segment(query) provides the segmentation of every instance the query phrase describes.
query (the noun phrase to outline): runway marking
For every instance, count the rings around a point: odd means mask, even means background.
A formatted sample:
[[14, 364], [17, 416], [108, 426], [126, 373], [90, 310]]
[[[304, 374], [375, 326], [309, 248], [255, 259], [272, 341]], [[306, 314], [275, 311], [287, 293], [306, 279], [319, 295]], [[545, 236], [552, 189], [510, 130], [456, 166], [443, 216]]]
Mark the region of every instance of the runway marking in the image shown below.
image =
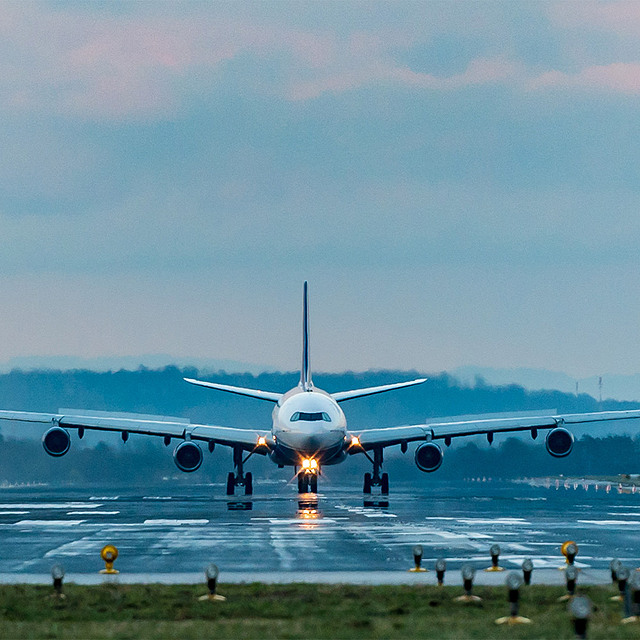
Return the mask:
[[100, 515], [115, 515], [120, 513], [120, 511], [69, 511], [66, 515], [81, 515], [85, 516]]
[[594, 520], [578, 520], [577, 522], [585, 524], [590, 524], [602, 526], [631, 526], [640, 525], [640, 521], [609, 520], [600, 520], [602, 521]]
[[209, 523], [209, 520], [205, 519], [188, 519], [184, 520], [170, 519], [147, 519], [141, 524], [156, 526], [154, 525], [164, 526], [197, 525], [205, 525]]
[[13, 524], [14, 527], [21, 526], [77, 526], [85, 522], [85, 520], [23, 520]]
[[88, 509], [94, 509], [99, 508], [102, 504], [90, 504], [83, 502], [68, 502], [66, 503], [16, 503], [0, 504], [0, 510], [5, 509], [81, 509], [79, 508]]

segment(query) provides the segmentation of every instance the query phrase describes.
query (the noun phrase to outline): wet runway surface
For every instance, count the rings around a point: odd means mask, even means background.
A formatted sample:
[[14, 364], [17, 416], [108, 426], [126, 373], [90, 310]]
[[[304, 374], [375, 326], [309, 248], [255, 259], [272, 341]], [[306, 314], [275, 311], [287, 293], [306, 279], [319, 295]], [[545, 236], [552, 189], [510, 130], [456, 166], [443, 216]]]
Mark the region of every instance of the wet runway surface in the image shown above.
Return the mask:
[[412, 546], [420, 543], [424, 549], [424, 563], [428, 568], [439, 557], [446, 557], [452, 570], [469, 561], [479, 568], [489, 564], [489, 546], [497, 542], [502, 550], [500, 562], [506, 569], [519, 568], [525, 556], [532, 558], [537, 569], [559, 567], [561, 542], [571, 539], [579, 544], [578, 566], [593, 569], [607, 569], [611, 557], [618, 557], [631, 567], [640, 566], [640, 493], [619, 493], [615, 485], [608, 491], [584, 485], [534, 486], [520, 483], [446, 482], [429, 481], [420, 486], [396, 484], [388, 498], [375, 496], [365, 499], [359, 491], [330, 487], [316, 498], [308, 494], [300, 496], [286, 483], [259, 483], [251, 500], [241, 497], [227, 499], [221, 484], [108, 490], [100, 489], [0, 488], [0, 575], [47, 574], [54, 563], [62, 563], [68, 573], [91, 574], [102, 567], [98, 552], [107, 543], [115, 544], [121, 552], [115, 567], [128, 574], [202, 573], [204, 565], [213, 561], [224, 571], [241, 573], [399, 571], [412, 565]]

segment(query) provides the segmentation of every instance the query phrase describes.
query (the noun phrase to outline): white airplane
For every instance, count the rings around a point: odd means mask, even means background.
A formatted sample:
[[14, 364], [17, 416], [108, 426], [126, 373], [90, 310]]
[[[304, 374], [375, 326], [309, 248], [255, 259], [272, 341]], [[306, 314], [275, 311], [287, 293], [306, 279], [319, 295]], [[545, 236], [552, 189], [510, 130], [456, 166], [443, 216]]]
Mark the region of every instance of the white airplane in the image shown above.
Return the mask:
[[192, 424], [186, 419], [170, 419], [134, 414], [121, 414], [87, 411], [62, 410], [57, 414], [9, 411], [0, 411], [0, 420], [47, 424], [50, 428], [42, 436], [43, 447], [49, 455], [59, 457], [69, 452], [71, 440], [69, 430], [76, 430], [80, 439], [87, 429], [119, 432], [126, 443], [130, 433], [163, 437], [166, 447], [174, 439], [179, 441], [173, 452], [175, 464], [184, 472], [195, 472], [203, 463], [203, 453], [198, 442], [206, 443], [212, 453], [216, 444], [232, 447], [234, 469], [227, 477], [227, 495], [233, 495], [237, 486], [243, 487], [246, 495], [253, 494], [252, 472], [244, 472], [244, 464], [254, 454], [268, 455], [279, 467], [294, 466], [299, 493], [316, 492], [322, 466], [340, 463], [351, 455], [362, 454], [372, 463], [372, 472], [364, 475], [363, 493], [370, 493], [375, 485], [386, 495], [389, 490], [388, 473], [381, 473], [384, 448], [398, 445], [405, 454], [409, 442], [420, 442], [414, 455], [416, 465], [423, 472], [434, 472], [442, 465], [443, 449], [434, 441], [441, 440], [447, 447], [455, 437], [484, 434], [491, 444], [495, 433], [526, 431], [535, 439], [539, 430], [549, 430], [546, 439], [546, 450], [554, 457], [566, 457], [573, 448], [574, 438], [567, 425], [617, 420], [640, 419], [640, 410], [615, 411], [592, 413], [466, 420], [350, 431], [340, 404], [348, 400], [421, 384], [426, 378], [330, 394], [314, 386], [311, 376], [309, 334], [309, 308], [306, 281], [303, 292], [303, 344], [300, 382], [296, 387], [283, 394], [185, 378], [186, 382], [203, 387], [260, 399], [274, 403], [271, 430], [241, 429], [222, 426]]

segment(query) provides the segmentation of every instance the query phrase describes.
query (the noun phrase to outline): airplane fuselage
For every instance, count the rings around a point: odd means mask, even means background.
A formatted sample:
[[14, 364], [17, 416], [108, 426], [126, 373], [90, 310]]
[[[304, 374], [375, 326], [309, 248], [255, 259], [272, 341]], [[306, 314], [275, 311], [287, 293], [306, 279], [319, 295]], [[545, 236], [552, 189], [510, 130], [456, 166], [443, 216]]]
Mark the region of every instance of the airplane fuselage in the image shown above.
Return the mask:
[[271, 454], [272, 460], [278, 464], [300, 466], [305, 459], [315, 460], [318, 465], [333, 464], [341, 462], [346, 458], [349, 441], [346, 429], [346, 418], [338, 403], [327, 393], [319, 389], [305, 390], [301, 387], [297, 387], [284, 394], [274, 408], [272, 416], [273, 422], [272, 433], [274, 445]]

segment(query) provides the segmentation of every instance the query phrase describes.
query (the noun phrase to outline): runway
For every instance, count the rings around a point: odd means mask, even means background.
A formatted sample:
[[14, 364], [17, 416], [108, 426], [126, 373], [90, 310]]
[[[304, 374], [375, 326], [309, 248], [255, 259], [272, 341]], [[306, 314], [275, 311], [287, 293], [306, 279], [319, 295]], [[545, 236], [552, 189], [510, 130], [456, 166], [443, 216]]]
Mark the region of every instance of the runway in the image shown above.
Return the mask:
[[617, 487], [596, 492], [592, 486], [532, 486], [523, 483], [443, 482], [429, 480], [418, 486], [396, 484], [388, 498], [363, 496], [359, 491], [327, 486], [317, 497], [297, 494], [292, 486], [282, 482], [256, 483], [254, 497], [227, 499], [222, 485], [169, 485], [151, 488], [101, 489], [0, 488], [0, 581], [33, 581], [33, 576], [47, 576], [52, 565], [60, 562], [69, 575], [92, 576], [103, 566], [98, 554], [105, 543], [115, 544], [121, 553], [115, 566], [126, 576], [183, 576], [186, 582], [201, 580], [203, 566], [215, 561], [224, 576], [247, 580], [271, 577], [273, 581], [308, 580], [309, 576], [335, 574], [330, 580], [364, 582], [376, 572], [380, 582], [397, 581], [390, 573], [401, 572], [410, 581], [405, 571], [412, 565], [412, 546], [423, 545], [425, 566], [430, 569], [438, 556], [446, 558], [451, 576], [466, 562], [480, 569], [490, 564], [488, 549], [495, 542], [502, 548], [500, 563], [507, 569], [519, 569], [524, 558], [532, 558], [538, 576], [561, 565], [560, 546], [568, 538], [577, 542], [580, 549], [576, 564], [596, 582], [604, 580], [611, 557], [618, 557], [630, 567], [640, 567], [640, 494], [618, 493]]

